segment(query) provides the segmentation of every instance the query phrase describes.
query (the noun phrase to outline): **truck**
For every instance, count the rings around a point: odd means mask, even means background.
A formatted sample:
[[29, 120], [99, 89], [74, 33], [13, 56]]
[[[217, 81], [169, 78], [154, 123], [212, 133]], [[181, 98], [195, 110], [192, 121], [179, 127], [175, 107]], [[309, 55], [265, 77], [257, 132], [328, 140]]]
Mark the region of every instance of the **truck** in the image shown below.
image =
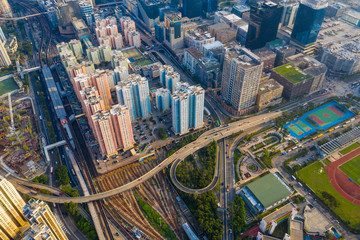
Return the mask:
[[228, 193], [229, 191], [229, 185], [227, 185], [226, 190]]
[[282, 155], [286, 155], [286, 151], [282, 153]]
[[53, 167], [51, 167], [50, 172], [52, 174], [54, 174], [54, 171]]

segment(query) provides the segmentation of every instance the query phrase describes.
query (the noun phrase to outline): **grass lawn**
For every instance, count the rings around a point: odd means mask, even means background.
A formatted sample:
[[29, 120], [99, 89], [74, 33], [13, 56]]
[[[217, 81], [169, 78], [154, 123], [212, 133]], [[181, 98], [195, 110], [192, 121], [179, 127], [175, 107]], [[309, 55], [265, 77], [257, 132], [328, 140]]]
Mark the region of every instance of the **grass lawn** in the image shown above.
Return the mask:
[[359, 147], [360, 147], [360, 143], [356, 142], [351, 145], [340, 151], [340, 153], [344, 155], [351, 152], [352, 151]]
[[261, 148], [261, 147], [265, 146], [263, 142], [261, 142], [255, 145], [256, 150], [257, 149]]
[[340, 170], [342, 171], [349, 177], [353, 180], [360, 186], [360, 155], [359, 155], [354, 158], [346, 162], [339, 167]]
[[289, 63], [282, 66], [275, 68], [274, 67], [274, 71], [275, 71], [290, 81], [294, 84], [295, 84], [308, 79], [312, 77], [311, 76], [307, 74], [301, 72], [290, 63]]
[[174, 233], [159, 214], [146, 202], [136, 193], [135, 192], [135, 197], [139, 205], [145, 216], [151, 225], [162, 235], [167, 239], [174, 240], [178, 239]]
[[323, 160], [326, 165], [328, 165], [332, 162], [326, 158], [326, 159]]
[[325, 168], [321, 162], [316, 162], [298, 171], [298, 175], [300, 179], [306, 183], [312, 190], [316, 195], [326, 203], [328, 200], [323, 198], [321, 193], [325, 192], [335, 198], [337, 206], [330, 209], [336, 214], [353, 229], [360, 230], [360, 219], [359, 217], [360, 207], [348, 201], [339, 194], [332, 186], [329, 181]]
[[264, 141], [266, 145], [268, 145], [277, 141], [277, 137], [272, 137], [270, 138], [269, 138]]
[[272, 235], [274, 237], [281, 239], [283, 239], [285, 234], [288, 233], [288, 222], [289, 221], [285, 220], [278, 225], [276, 227]]
[[0, 96], [6, 93], [10, 92], [14, 90], [19, 89], [18, 85], [16, 83], [13, 78], [10, 78], [6, 79], [2, 81], [0, 81]]

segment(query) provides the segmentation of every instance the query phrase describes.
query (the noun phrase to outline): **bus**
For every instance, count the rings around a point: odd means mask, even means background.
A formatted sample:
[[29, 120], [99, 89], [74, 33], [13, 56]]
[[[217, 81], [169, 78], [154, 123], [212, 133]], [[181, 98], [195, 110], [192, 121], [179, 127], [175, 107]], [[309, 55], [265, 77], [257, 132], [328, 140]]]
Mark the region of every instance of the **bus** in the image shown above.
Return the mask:
[[53, 167], [51, 167], [50, 172], [52, 174], [54, 174]]

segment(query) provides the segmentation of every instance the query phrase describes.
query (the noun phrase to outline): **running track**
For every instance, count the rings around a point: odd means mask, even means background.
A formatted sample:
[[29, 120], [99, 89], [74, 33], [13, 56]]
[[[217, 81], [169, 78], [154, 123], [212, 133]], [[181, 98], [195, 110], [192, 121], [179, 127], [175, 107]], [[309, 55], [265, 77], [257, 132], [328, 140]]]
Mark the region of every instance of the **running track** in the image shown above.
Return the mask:
[[360, 206], [360, 187], [355, 183], [350, 181], [348, 176], [343, 173], [338, 167], [344, 163], [360, 154], [360, 148], [358, 148], [353, 151], [342, 157], [336, 161], [335, 161], [331, 163], [325, 167], [331, 184], [339, 194], [349, 201], [359, 206]]

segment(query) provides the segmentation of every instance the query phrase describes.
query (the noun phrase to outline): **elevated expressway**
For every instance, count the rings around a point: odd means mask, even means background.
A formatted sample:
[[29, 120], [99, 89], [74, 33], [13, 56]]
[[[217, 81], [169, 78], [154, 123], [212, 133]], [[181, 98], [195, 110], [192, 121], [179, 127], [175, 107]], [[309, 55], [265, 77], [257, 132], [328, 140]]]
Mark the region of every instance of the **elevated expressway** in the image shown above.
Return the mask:
[[[184, 159], [206, 145], [213, 141], [217, 141], [240, 131], [244, 131], [251, 128], [272, 120], [273, 119], [281, 115], [282, 111], [279, 111], [260, 115], [237, 121], [232, 123], [227, 126], [218, 127], [205, 132], [195, 141], [185, 146], [166, 159], [141, 177], [133, 181], [121, 186], [108, 191], [94, 194], [87, 196], [75, 197], [55, 196], [40, 194], [34, 194], [30, 192], [30, 189], [25, 187], [25, 186], [43, 189], [45, 186], [41, 184], [29, 182], [10, 176], [6, 177], [9, 181], [13, 183], [16, 189], [20, 192], [41, 200], [49, 202], [62, 203], [70, 202], [79, 203], [90, 202], [110, 197], [131, 189], [151, 178], [176, 160]], [[45, 188], [54, 192], [55, 188]], [[195, 191], [191, 193], [200, 193], [203, 191]]]

